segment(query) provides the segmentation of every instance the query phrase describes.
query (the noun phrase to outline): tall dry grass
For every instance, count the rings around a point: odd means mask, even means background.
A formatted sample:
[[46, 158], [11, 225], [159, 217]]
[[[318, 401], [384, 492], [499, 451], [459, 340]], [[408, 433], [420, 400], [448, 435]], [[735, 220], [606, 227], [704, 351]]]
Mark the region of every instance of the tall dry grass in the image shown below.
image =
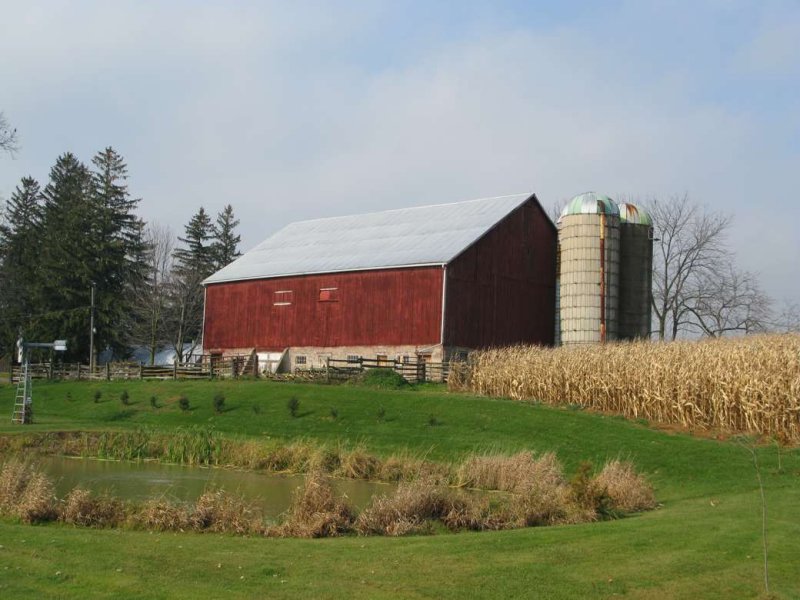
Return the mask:
[[285, 520], [282, 524], [267, 531], [268, 535], [279, 537], [294, 537], [313, 538], [338, 536], [350, 531], [356, 516], [344, 497], [337, 496], [327, 476], [320, 471], [314, 471], [307, 475], [304, 485], [295, 492], [292, 503]]
[[283, 537], [331, 537], [355, 532], [362, 535], [401, 535], [433, 532], [438, 525], [454, 531], [500, 529], [589, 521], [654, 507], [652, 489], [630, 464], [612, 460], [596, 477], [584, 469], [571, 483], [565, 479], [560, 463], [552, 453], [536, 456], [528, 452], [512, 456], [492, 455], [468, 457], [457, 469], [460, 484], [502, 491], [497, 496], [465, 491], [445, 485], [439, 472], [421, 473], [417, 479], [400, 483], [393, 493], [374, 498], [372, 503], [357, 516], [345, 497], [336, 495], [328, 475], [319, 470], [310, 472], [303, 486], [296, 491], [291, 507], [278, 525], [267, 524], [260, 510], [245, 499], [218, 489], [209, 489], [192, 504], [175, 503], [161, 497], [142, 502], [130, 502], [106, 495], [99, 495], [77, 487], [60, 500], [55, 497], [51, 480], [29, 464], [11, 460], [0, 467], [0, 515], [11, 516], [27, 523], [57, 521], [83, 527], [129, 528], [162, 531], [195, 531]]
[[613, 343], [602, 345], [564, 347], [555, 349], [521, 346], [481, 351], [471, 354], [469, 366], [454, 371], [449, 381], [450, 389], [558, 405], [573, 405], [688, 428], [775, 436], [787, 443], [800, 442], [800, 335], [761, 335], [737, 338], [696, 341]]

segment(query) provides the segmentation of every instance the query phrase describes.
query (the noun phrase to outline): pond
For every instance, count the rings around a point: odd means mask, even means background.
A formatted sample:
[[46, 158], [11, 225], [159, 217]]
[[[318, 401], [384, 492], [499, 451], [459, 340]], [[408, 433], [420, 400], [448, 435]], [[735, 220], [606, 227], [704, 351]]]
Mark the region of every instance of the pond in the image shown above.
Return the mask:
[[[130, 462], [61, 457], [39, 457], [35, 462], [39, 470], [47, 474], [54, 481], [57, 497], [64, 497], [73, 487], [80, 486], [94, 492], [107, 492], [119, 498], [139, 501], [162, 496], [168, 499], [192, 503], [209, 487], [220, 488], [243, 497], [260, 508], [266, 517], [277, 517], [289, 507], [293, 492], [304, 483], [304, 475], [282, 475], [202, 467], [192, 467], [151, 462]], [[392, 492], [395, 485], [357, 480], [333, 479], [332, 483], [337, 493], [347, 496], [349, 504], [358, 511], [369, 504], [373, 496]]]

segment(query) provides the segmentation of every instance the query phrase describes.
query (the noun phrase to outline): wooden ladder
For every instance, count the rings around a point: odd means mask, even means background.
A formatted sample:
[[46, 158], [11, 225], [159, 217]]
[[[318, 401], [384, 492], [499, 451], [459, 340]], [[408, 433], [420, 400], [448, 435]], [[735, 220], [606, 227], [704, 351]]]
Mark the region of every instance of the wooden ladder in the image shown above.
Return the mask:
[[23, 424], [31, 422], [31, 413], [30, 409], [31, 401], [31, 391], [30, 376], [27, 361], [22, 365], [22, 373], [18, 380], [14, 406], [12, 417], [12, 423]]

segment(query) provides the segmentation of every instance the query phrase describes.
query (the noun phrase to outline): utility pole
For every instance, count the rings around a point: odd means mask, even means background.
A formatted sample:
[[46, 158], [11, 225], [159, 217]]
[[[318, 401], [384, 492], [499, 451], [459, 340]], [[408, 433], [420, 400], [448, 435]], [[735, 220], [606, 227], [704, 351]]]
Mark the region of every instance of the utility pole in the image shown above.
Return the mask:
[[91, 281], [91, 297], [90, 320], [90, 353], [89, 360], [90, 374], [93, 373], [95, 360], [94, 353], [94, 334], [95, 330], [94, 325], [95, 297], [95, 283]]

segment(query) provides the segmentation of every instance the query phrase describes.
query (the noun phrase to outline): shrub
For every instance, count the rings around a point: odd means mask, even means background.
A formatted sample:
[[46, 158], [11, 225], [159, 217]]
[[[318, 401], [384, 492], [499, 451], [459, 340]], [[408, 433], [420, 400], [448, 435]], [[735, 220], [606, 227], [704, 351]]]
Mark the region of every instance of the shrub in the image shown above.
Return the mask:
[[439, 420], [435, 415], [431, 414], [428, 419], [428, 425], [432, 427], [442, 425], [442, 421]]
[[104, 528], [102, 527], [116, 527], [126, 519], [126, 507], [124, 502], [117, 498], [104, 495], [100, 496], [93, 494], [87, 490], [75, 487], [67, 496], [61, 509], [60, 520], [65, 523], [80, 526]]
[[291, 396], [287, 402], [287, 407], [292, 418], [297, 418], [298, 414], [300, 403], [299, 399], [295, 396]]
[[330, 409], [330, 417], [333, 421], [334, 420], [338, 419], [339, 414], [337, 408], [334, 407]]
[[144, 503], [132, 518], [133, 525], [147, 530], [164, 531], [182, 531], [190, 527], [190, 520], [189, 515], [185, 507], [173, 504], [162, 499], [151, 499]]
[[29, 466], [18, 460], [10, 460], [4, 464], [0, 473], [0, 513], [4, 513], [8, 514], [12, 512], [14, 507], [23, 493], [31, 476], [31, 470]]
[[121, 394], [120, 399], [123, 405], [127, 405], [126, 406], [130, 404], [130, 399], [129, 394], [127, 390], [123, 390]]
[[340, 466], [337, 474], [352, 479], [373, 479], [381, 472], [381, 461], [376, 457], [367, 453], [360, 447], [349, 452], [341, 453]]
[[409, 483], [401, 483], [393, 494], [377, 497], [369, 507], [362, 511], [355, 523], [356, 530], [363, 535], [384, 535], [397, 536], [415, 533], [431, 533], [431, 521], [440, 521], [452, 529], [482, 529], [484, 519], [488, 512], [488, 503], [461, 493], [457, 493], [443, 486], [434, 485], [424, 479]]
[[252, 504], [239, 497], [231, 495], [223, 490], [208, 490], [202, 494], [196, 503], [193, 512], [189, 517], [188, 522], [196, 531], [203, 531], [226, 532], [240, 534], [263, 533], [263, 524]]
[[602, 488], [606, 493], [611, 507], [616, 510], [624, 512], [635, 512], [652, 509], [656, 506], [655, 496], [652, 488], [643, 475], [637, 474], [632, 463], [613, 460], [606, 463], [604, 467], [595, 480], [595, 485]]
[[178, 400], [179, 406], [182, 411], [188, 411], [190, 408], [190, 404], [189, 400], [185, 395], [181, 395]]
[[0, 471], [0, 514], [15, 516], [27, 523], [32, 523], [51, 520], [55, 518], [55, 502], [52, 482], [44, 475], [35, 471], [28, 465], [15, 459], [5, 463]]
[[344, 500], [336, 496], [328, 478], [319, 471], [308, 473], [303, 487], [296, 490], [293, 499], [286, 521], [281, 525], [269, 531], [269, 535], [314, 538], [337, 536], [350, 531], [355, 520], [354, 513]]
[[592, 478], [593, 472], [593, 464], [589, 461], [582, 461], [576, 473], [570, 481], [570, 486], [573, 497], [578, 506], [593, 512], [597, 515], [605, 517], [614, 517], [616, 514], [611, 504], [606, 488], [595, 479]]
[[33, 472], [20, 499], [16, 509], [17, 516], [25, 523], [36, 523], [54, 520], [57, 516], [53, 484], [43, 473]]
[[[99, 403], [101, 399], [102, 395], [102, 393], [100, 390], [96, 390], [93, 395], [93, 399], [95, 403]], [[68, 394], [68, 400], [71, 399], [69, 393]]]
[[377, 420], [382, 423], [385, 419], [386, 415], [386, 411], [385, 407], [382, 406], [378, 408], [377, 415]]
[[402, 375], [389, 368], [373, 368], [365, 371], [357, 378], [357, 382], [369, 386], [384, 389], [399, 389], [408, 386], [408, 383]]
[[154, 395], [150, 397], [150, 406], [155, 409], [159, 408], [157, 399], [158, 398]]
[[225, 405], [225, 397], [222, 393], [218, 392], [213, 396], [213, 407], [216, 414], [220, 414], [224, 411]]
[[542, 475], [552, 472], [553, 455], [546, 454], [538, 458], [531, 452], [521, 452], [510, 456], [504, 455], [473, 455], [468, 457], [458, 468], [456, 476], [460, 485], [490, 490], [496, 490], [519, 493], [530, 489]]
[[258, 404], [253, 404], [252, 407], [252, 412], [257, 415], [260, 414], [261, 414], [261, 406]]

